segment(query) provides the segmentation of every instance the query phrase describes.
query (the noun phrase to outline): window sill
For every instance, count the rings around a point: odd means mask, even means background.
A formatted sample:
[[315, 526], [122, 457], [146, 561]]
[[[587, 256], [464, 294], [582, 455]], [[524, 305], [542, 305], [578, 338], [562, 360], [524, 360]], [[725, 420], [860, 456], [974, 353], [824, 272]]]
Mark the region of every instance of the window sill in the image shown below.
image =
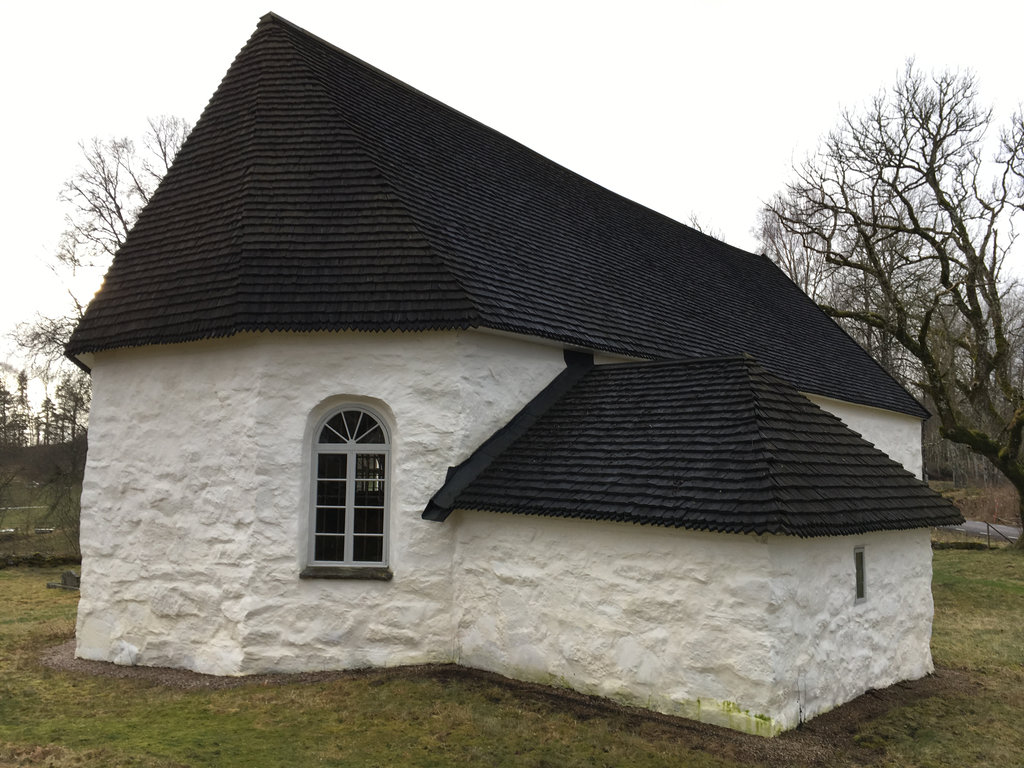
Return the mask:
[[393, 577], [392, 571], [387, 567], [328, 566], [306, 566], [298, 575], [303, 579], [333, 579], [390, 581]]

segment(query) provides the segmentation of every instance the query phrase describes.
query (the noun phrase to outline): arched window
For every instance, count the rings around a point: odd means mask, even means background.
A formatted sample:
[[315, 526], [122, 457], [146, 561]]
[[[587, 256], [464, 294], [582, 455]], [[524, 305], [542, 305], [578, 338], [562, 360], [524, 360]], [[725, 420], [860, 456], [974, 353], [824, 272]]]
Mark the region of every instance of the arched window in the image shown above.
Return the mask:
[[312, 464], [313, 476], [310, 554], [310, 565], [381, 566], [387, 564], [387, 542], [390, 451], [389, 437], [383, 421], [371, 411], [359, 406], [346, 406], [323, 421], [316, 433]]

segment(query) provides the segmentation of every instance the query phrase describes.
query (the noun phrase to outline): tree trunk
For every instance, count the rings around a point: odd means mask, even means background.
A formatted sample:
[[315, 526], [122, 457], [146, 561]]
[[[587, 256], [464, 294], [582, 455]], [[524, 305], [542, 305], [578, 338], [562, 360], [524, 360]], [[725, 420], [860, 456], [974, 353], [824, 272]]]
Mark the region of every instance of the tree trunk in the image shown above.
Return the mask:
[[1016, 542], [1011, 545], [1013, 549], [1020, 551], [1024, 551], [1024, 488], [1024, 484], [1019, 485], [1013, 484], [1018, 494], [1018, 519], [1015, 523], [1022, 528], [1022, 534], [1018, 536]]

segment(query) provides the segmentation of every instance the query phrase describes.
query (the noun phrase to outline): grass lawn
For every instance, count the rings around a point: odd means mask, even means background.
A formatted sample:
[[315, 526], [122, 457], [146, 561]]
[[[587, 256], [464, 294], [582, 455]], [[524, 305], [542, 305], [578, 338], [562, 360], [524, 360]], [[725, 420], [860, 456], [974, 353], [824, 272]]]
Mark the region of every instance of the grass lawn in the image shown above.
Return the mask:
[[71, 637], [77, 593], [45, 589], [45, 582], [58, 580], [60, 569], [13, 568], [0, 571], [0, 766], [100, 767], [117, 766], [571, 766], [1024, 766], [1024, 557], [1008, 551], [937, 551], [934, 584], [936, 614], [933, 648], [938, 674], [931, 679], [871, 695], [771, 741], [701, 725], [624, 710], [583, 697], [554, 695], [548, 689], [515, 684], [490, 675], [466, 675], [447, 667], [356, 673], [295, 682], [258, 678], [228, 688], [176, 687], [148, 677], [119, 678], [51, 669], [40, 662], [42, 651]]

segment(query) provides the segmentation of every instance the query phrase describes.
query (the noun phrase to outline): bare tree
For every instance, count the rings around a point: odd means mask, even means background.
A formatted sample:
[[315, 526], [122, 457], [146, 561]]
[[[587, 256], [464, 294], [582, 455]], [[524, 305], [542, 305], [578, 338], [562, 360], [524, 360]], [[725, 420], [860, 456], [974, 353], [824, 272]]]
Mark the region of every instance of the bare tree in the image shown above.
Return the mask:
[[[804, 212], [799, 209], [802, 203], [780, 193], [760, 213], [755, 233], [760, 241], [762, 252], [774, 262], [814, 301], [825, 308], [840, 307], [853, 312], [870, 312], [886, 306], [886, 297], [877, 281], [869, 274], [862, 271], [843, 269], [818, 248], [813, 236], [795, 230], [784, 225], [785, 220], [802, 220]], [[845, 316], [835, 318], [848, 334], [893, 376], [905, 386], [915, 388], [918, 364], [886, 329], [876, 327]], [[891, 254], [886, 254], [887, 260], [892, 261]], [[784, 210], [785, 217], [779, 215]]]
[[[73, 275], [83, 268], [105, 270], [116, 251], [124, 242], [140, 211], [148, 202], [190, 131], [191, 125], [179, 117], [162, 116], [149, 119], [141, 151], [130, 138], [93, 139], [80, 145], [84, 162], [65, 183], [59, 198], [69, 207], [65, 219], [65, 229], [60, 238], [53, 267], [56, 271], [67, 270]], [[20, 324], [15, 334], [16, 342], [46, 371], [62, 359], [64, 346], [84, 309], [85, 301], [71, 294], [68, 314], [56, 317], [37, 316], [34, 320]]]
[[786, 229], [774, 212], [774, 207], [782, 208], [796, 204], [780, 194], [776, 196], [771, 207], [763, 209], [759, 214], [755, 232], [761, 244], [762, 252], [781, 268], [800, 289], [818, 303], [830, 304], [837, 268], [820, 253], [806, 245], [802, 236]]
[[695, 211], [691, 211], [688, 220], [689, 226], [699, 232], [713, 238], [720, 240], [725, 240], [725, 235], [721, 230], [701, 218]]
[[192, 128], [187, 122], [178, 117], [162, 116], [148, 119], [148, 130], [143, 139], [144, 152], [137, 151], [134, 142], [128, 138], [94, 139], [80, 145], [85, 162], [72, 177], [65, 182], [60, 198], [70, 209], [65, 218], [66, 229], [62, 235], [57, 254], [58, 261], [73, 269], [108, 262], [124, 241], [139, 213], [148, 202]]
[[1024, 496], [1024, 390], [1021, 386], [1021, 345], [1024, 329], [1014, 286], [1003, 277], [1004, 260], [1014, 241], [1013, 215], [1024, 208], [1024, 119], [1019, 111], [999, 137], [999, 148], [994, 157], [985, 155], [993, 112], [980, 106], [976, 82], [972, 74], [947, 72], [927, 77], [909, 62], [903, 75], [891, 90], [878, 95], [864, 111], [848, 111], [817, 153], [795, 169], [795, 180], [765, 210], [766, 219], [834, 269], [833, 280], [846, 287], [827, 296], [822, 307], [832, 316], [867, 333], [879, 334], [903, 357], [904, 376], [935, 410], [942, 435], [984, 456]]

